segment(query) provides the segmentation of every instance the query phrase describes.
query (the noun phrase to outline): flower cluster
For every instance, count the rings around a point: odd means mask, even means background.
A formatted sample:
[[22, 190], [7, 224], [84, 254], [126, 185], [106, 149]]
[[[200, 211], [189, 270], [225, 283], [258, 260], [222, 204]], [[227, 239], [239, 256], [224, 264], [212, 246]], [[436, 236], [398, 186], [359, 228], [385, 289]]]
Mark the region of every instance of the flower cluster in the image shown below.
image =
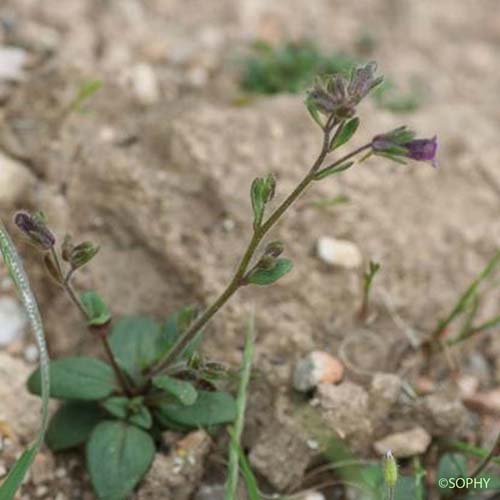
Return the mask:
[[377, 66], [375, 62], [371, 62], [365, 65], [354, 67], [352, 71], [349, 79], [340, 74], [330, 75], [317, 80], [316, 85], [308, 92], [308, 101], [314, 105], [322, 113], [328, 115], [334, 114], [338, 119], [345, 119], [354, 116], [356, 107], [360, 102], [369, 92], [383, 81], [383, 77], [375, 77]]

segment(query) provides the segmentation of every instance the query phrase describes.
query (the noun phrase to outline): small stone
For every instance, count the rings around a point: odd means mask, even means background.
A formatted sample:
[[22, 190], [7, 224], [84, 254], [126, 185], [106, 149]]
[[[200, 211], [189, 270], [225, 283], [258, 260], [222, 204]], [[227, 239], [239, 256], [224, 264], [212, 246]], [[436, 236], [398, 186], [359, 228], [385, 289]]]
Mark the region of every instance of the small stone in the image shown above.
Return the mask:
[[293, 387], [298, 391], [303, 392], [307, 392], [316, 387], [321, 383], [327, 384], [329, 383], [333, 384], [341, 381], [344, 373], [344, 368], [340, 360], [323, 351], [314, 351], [298, 362], [295, 368], [293, 376]]
[[358, 246], [351, 242], [346, 240], [337, 239], [330, 237], [320, 237], [316, 244], [316, 255], [325, 263], [334, 266], [341, 267], [347, 269], [353, 269], [361, 267], [362, 262], [362, 256]]
[[26, 324], [26, 318], [20, 305], [17, 301], [10, 297], [8, 296], [0, 298], [0, 346], [4, 346], [22, 338]]
[[500, 389], [495, 389], [490, 391], [474, 394], [470, 394], [464, 397], [464, 404], [469, 408], [475, 411], [488, 414], [500, 416]]
[[202, 485], [194, 497], [194, 500], [224, 500], [225, 496], [225, 485]]
[[39, 354], [38, 347], [34, 344], [30, 344], [24, 349], [23, 354], [24, 357], [26, 361], [30, 363], [34, 363], [38, 360], [39, 356]]
[[7, 469], [3, 463], [0, 463], [0, 478], [5, 476], [7, 473]]
[[341, 439], [345, 439], [351, 449], [355, 452], [359, 450], [366, 450], [366, 443], [372, 439], [373, 429], [370, 417], [369, 395], [363, 387], [347, 380], [337, 385], [329, 384], [319, 384], [317, 388], [317, 406], [327, 426], [336, 432]]
[[380, 456], [385, 455], [389, 450], [396, 458], [405, 458], [410, 457], [424, 453], [427, 449], [431, 442], [431, 437], [423, 427], [416, 427], [410, 430], [389, 435], [382, 439], [374, 443], [374, 449]]
[[142, 63], [143, 64], [138, 64], [132, 67], [127, 75], [133, 91], [138, 100], [145, 105], [151, 105], [157, 102], [160, 97], [159, 87], [157, 77], [153, 68], [151, 65]]
[[35, 496], [37, 497], [41, 497], [45, 495], [49, 492], [49, 488], [45, 485], [41, 485], [37, 487], [35, 491]]
[[425, 427], [431, 432], [433, 436], [460, 436], [466, 431], [470, 423], [470, 415], [460, 400], [452, 398], [445, 394], [432, 394], [422, 398], [422, 410], [427, 421]]
[[401, 392], [402, 383], [401, 378], [397, 375], [389, 373], [376, 373], [373, 377], [370, 389], [370, 409], [371, 407], [370, 415], [372, 420], [380, 422], [388, 417], [391, 410], [396, 402], [397, 402]]
[[36, 180], [33, 174], [21, 163], [0, 152], [0, 203], [10, 207], [18, 202], [35, 186]]
[[27, 52], [23, 49], [16, 47], [0, 47], [0, 80], [11, 81], [20, 81], [24, 79], [24, 75], [23, 68], [26, 64], [28, 59]]
[[457, 381], [457, 386], [461, 396], [465, 398], [476, 395], [480, 385], [480, 382], [478, 378], [472, 375], [464, 374]]

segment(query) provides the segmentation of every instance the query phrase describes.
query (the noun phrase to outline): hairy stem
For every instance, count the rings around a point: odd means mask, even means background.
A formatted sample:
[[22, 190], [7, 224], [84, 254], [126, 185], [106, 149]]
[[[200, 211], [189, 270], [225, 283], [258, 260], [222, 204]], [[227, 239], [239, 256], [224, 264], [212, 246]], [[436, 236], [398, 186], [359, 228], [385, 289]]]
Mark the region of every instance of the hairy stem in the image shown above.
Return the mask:
[[[256, 250], [264, 237], [287, 210], [300, 196], [314, 180], [314, 176], [320, 168], [329, 151], [330, 138], [332, 130], [337, 125], [331, 116], [323, 130], [323, 142], [321, 150], [317, 158], [306, 175], [297, 186], [274, 211], [260, 227], [255, 228], [251, 239], [234, 275], [227, 287], [221, 294], [188, 328], [180, 337], [174, 345], [157, 363], [147, 374], [149, 379], [163, 370], [183, 352], [196, 335], [205, 325], [234, 294], [244, 284], [243, 280]], [[370, 144], [366, 144], [332, 163], [328, 168], [342, 163], [370, 147]]]

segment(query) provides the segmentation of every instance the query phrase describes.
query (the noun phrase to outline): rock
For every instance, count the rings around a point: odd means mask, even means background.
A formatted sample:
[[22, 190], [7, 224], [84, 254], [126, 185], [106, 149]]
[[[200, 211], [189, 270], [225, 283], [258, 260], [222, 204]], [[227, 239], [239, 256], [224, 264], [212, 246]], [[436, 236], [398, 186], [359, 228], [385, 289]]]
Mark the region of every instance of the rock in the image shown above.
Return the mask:
[[456, 399], [452, 399], [445, 395], [433, 394], [422, 398], [420, 410], [423, 412], [425, 426], [433, 436], [459, 436], [466, 431], [470, 423], [470, 416], [467, 410], [462, 403], [462, 402]]
[[203, 464], [211, 445], [211, 438], [205, 431], [201, 430], [189, 434], [177, 443], [175, 449], [167, 455], [157, 453], [150, 469], [143, 481], [142, 485], [135, 498], [137, 500], [189, 500], [203, 474]]
[[217, 485], [202, 485], [199, 489], [194, 498], [194, 500], [224, 500], [225, 496], [225, 485], [221, 484]]
[[0, 297], [0, 346], [4, 346], [22, 338], [27, 321], [21, 306], [16, 300], [8, 296]]
[[20, 201], [24, 199], [26, 194], [35, 187], [36, 181], [34, 176], [24, 165], [19, 162], [0, 152], [0, 204], [11, 207]]
[[307, 392], [314, 388], [321, 383], [336, 383], [341, 381], [344, 373], [344, 368], [342, 363], [338, 359], [323, 351], [313, 351], [307, 356], [299, 361], [296, 366], [293, 375], [293, 387], [298, 391], [303, 392]]
[[385, 455], [389, 450], [397, 458], [405, 458], [410, 457], [424, 453], [427, 449], [431, 442], [431, 437], [423, 427], [416, 427], [410, 430], [389, 435], [382, 439], [375, 442], [374, 447], [375, 451], [380, 455]]
[[480, 385], [480, 382], [478, 378], [472, 375], [464, 374], [457, 380], [457, 386], [460, 394], [463, 399], [467, 399], [469, 397], [473, 397], [476, 395]]
[[387, 418], [393, 406], [398, 400], [401, 390], [402, 383], [401, 378], [397, 375], [389, 373], [376, 373], [372, 380], [370, 388], [370, 414], [372, 421], [379, 423], [381, 421]]
[[27, 52], [21, 48], [15, 47], [0, 47], [0, 80], [13, 81], [20, 81], [24, 79], [24, 75], [23, 68], [27, 62]]
[[330, 237], [321, 237], [316, 244], [316, 251], [317, 255], [324, 263], [348, 269], [352, 269], [359, 268], [362, 263], [362, 256], [358, 246], [351, 242], [346, 240], [337, 239]]
[[[314, 457], [319, 453], [309, 447], [305, 438], [293, 425], [287, 425], [283, 422], [276, 422], [264, 429], [256, 444], [252, 449], [249, 455], [249, 459], [253, 468], [267, 479], [277, 490], [284, 490], [292, 484], [300, 483], [305, 471]], [[277, 457], [284, 458], [277, 461]]]
[[152, 66], [148, 64], [141, 63], [136, 65], [129, 69], [126, 76], [126, 80], [130, 83], [132, 89], [139, 102], [144, 105], [151, 105], [157, 102], [160, 98], [160, 94], [158, 82], [156, 74]]
[[475, 394], [473, 393], [466, 395], [463, 400], [465, 405], [473, 411], [499, 416], [500, 414], [500, 389], [496, 389], [489, 391]]
[[338, 385], [326, 384], [317, 385], [317, 405], [327, 426], [337, 433], [341, 439], [345, 439], [348, 443], [352, 451], [366, 450], [366, 446], [370, 439], [373, 433], [373, 427], [370, 418], [369, 396], [364, 388], [350, 381], [345, 381]]
[[30, 344], [24, 349], [23, 354], [23, 356], [25, 360], [29, 363], [34, 363], [38, 360], [39, 356], [39, 354], [38, 347], [34, 344]]

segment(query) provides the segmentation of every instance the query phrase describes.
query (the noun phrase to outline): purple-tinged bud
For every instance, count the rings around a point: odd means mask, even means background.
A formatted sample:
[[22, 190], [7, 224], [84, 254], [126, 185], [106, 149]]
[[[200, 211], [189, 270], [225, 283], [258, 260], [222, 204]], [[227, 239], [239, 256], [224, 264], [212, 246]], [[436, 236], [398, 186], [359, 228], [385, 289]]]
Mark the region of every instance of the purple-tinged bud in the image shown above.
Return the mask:
[[379, 77], [375, 78], [375, 73], [378, 65], [374, 62], [370, 62], [364, 66], [358, 66], [353, 69], [347, 91], [352, 102], [358, 104], [373, 88], [377, 86], [383, 81], [383, 77]]
[[434, 167], [437, 167], [437, 161], [436, 157], [438, 145], [436, 136], [430, 139], [415, 139], [415, 133], [405, 127], [400, 127], [385, 134], [381, 134], [374, 137], [371, 143], [372, 150], [376, 154], [388, 157], [396, 161], [401, 161], [402, 157], [419, 161], [430, 161]]
[[437, 140], [437, 136], [432, 137], [434, 138], [428, 139], [416, 139], [406, 143], [403, 145], [408, 149], [407, 157], [419, 161], [430, 161], [434, 167], [437, 167], [437, 161], [436, 157], [438, 145]]
[[52, 232], [46, 227], [43, 214], [39, 213], [32, 215], [25, 211], [18, 211], [14, 217], [14, 224], [35, 244], [45, 250], [50, 250], [55, 244], [56, 239]]

